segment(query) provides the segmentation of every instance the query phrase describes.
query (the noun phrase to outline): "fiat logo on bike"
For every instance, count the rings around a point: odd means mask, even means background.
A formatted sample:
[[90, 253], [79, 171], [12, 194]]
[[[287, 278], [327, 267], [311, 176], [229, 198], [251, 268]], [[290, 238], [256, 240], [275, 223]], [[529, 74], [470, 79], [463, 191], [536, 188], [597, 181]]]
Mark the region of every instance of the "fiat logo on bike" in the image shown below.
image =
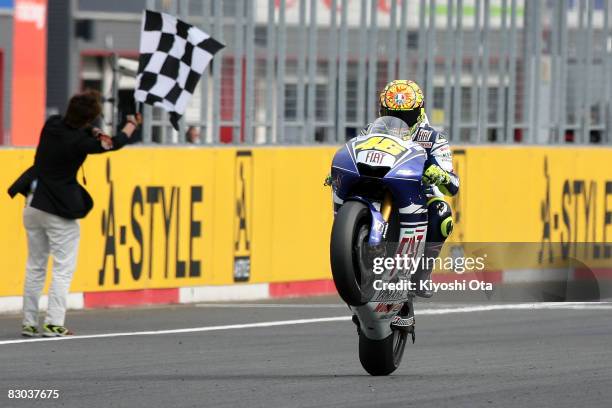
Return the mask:
[[365, 161], [366, 163], [375, 164], [382, 164], [385, 154], [377, 151], [370, 150], [367, 153]]

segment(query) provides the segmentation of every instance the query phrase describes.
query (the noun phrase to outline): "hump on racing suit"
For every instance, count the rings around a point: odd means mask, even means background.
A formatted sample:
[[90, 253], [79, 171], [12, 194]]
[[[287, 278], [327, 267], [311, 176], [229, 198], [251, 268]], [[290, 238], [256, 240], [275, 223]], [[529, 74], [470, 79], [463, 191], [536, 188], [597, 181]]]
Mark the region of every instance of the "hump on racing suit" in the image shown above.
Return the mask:
[[[437, 130], [430, 126], [427, 115], [425, 113], [423, 121], [419, 127], [415, 130], [412, 136], [408, 136], [413, 141], [422, 146], [426, 151], [428, 159], [425, 164], [425, 169], [432, 165], [436, 165], [447, 173], [449, 177], [449, 182], [437, 186], [426, 186], [425, 193], [428, 198], [432, 197], [451, 196], [456, 195], [459, 189], [459, 178], [454, 172], [452, 158], [452, 153], [445, 133]], [[366, 135], [370, 124], [359, 131], [359, 135]]]

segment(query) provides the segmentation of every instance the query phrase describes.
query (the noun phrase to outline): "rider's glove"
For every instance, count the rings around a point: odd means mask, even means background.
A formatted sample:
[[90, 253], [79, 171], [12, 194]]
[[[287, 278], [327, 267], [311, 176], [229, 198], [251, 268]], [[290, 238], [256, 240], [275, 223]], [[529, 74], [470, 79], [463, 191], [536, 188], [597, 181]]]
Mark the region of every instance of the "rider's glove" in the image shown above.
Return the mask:
[[324, 181], [324, 186], [331, 186], [332, 184], [332, 179], [331, 174], [328, 174]]
[[422, 178], [424, 184], [433, 185], [437, 186], [447, 184], [451, 181], [448, 173], [438, 166], [432, 163], [425, 171]]

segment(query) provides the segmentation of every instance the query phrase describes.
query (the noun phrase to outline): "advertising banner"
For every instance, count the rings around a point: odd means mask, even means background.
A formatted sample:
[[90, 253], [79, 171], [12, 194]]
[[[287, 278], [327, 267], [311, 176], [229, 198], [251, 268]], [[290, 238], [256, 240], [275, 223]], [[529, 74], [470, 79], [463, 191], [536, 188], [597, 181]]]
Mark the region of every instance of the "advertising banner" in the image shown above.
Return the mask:
[[[333, 216], [330, 189], [322, 186], [336, 147], [258, 147], [254, 148], [130, 148], [110, 154], [88, 157], [84, 167], [88, 190], [95, 199], [94, 209], [81, 223], [81, 239], [78, 265], [71, 291], [88, 292], [250, 283], [303, 281], [330, 279], [329, 240]], [[612, 151], [606, 148], [488, 147], [454, 148], [454, 165], [461, 181], [460, 194], [447, 200], [453, 208], [455, 228], [445, 249], [450, 252], [459, 245], [464, 253], [478, 256], [488, 252], [487, 268], [545, 268], [558, 266], [558, 260], [570, 257], [597, 265], [612, 258], [612, 171], [608, 163]], [[0, 198], [3, 232], [0, 236], [0, 296], [19, 295], [22, 290], [27, 249], [21, 217], [24, 200], [3, 194]], [[0, 184], [6, 187], [34, 160], [32, 149], [0, 150], [3, 171], [0, 175]]]

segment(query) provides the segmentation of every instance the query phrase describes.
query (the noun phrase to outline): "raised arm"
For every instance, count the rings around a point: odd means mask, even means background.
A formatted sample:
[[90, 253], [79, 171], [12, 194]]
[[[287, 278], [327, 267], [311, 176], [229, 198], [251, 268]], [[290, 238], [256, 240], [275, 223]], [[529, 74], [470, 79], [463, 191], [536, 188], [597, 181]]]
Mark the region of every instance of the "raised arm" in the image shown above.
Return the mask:
[[91, 133], [92, 137], [88, 137], [84, 138], [79, 142], [78, 149], [85, 154], [98, 154], [118, 150], [127, 144], [136, 143], [139, 139], [135, 134], [141, 125], [142, 123], [142, 117], [140, 113], [126, 116], [126, 120], [124, 125], [120, 132], [115, 137], [111, 137], [105, 134], [99, 128], [92, 128]]

